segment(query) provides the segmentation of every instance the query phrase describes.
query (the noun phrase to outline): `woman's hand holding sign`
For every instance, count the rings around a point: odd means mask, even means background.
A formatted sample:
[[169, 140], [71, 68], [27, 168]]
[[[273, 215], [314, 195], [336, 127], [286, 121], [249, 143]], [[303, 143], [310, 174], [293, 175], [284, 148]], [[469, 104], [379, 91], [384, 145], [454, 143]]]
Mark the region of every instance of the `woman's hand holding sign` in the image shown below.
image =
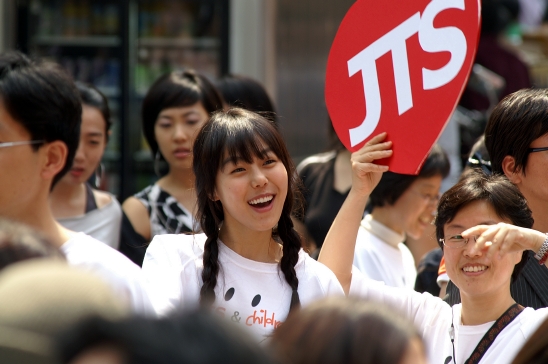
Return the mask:
[[392, 153], [392, 141], [384, 141], [388, 133], [384, 132], [372, 138], [359, 150], [353, 153], [351, 157], [353, 174], [352, 179], [352, 186], [349, 194], [338, 213], [326, 237], [318, 260], [334, 272], [346, 293], [348, 293], [350, 287], [352, 266], [357, 235], [360, 223], [369, 195], [379, 182], [383, 173], [388, 170], [387, 166], [374, 163], [379, 160], [390, 157]]

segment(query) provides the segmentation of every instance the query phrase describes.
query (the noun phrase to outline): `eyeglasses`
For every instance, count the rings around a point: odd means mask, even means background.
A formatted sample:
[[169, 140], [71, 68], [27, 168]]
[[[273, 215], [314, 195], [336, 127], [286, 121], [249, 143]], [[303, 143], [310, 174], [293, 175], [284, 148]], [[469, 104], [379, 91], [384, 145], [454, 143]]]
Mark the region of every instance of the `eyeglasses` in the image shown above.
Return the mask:
[[548, 147], [541, 147], [537, 148], [530, 148], [528, 149], [528, 153], [531, 153], [544, 151], [548, 150]]
[[[465, 238], [461, 235], [455, 235], [448, 237], [439, 239], [440, 242], [445, 246], [451, 248], [461, 248], [465, 246], [468, 242], [470, 238]], [[473, 236], [474, 241], [477, 241], [478, 236]]]
[[438, 202], [441, 196], [440, 194], [432, 195], [428, 194], [424, 194], [417, 191], [412, 191], [417, 195], [424, 199], [423, 200], [427, 201], [428, 204], [436, 205]]
[[6, 142], [0, 143], [0, 148], [11, 147], [13, 146], [26, 145], [40, 144], [45, 143], [45, 140], [31, 140], [29, 141], [22, 141]]

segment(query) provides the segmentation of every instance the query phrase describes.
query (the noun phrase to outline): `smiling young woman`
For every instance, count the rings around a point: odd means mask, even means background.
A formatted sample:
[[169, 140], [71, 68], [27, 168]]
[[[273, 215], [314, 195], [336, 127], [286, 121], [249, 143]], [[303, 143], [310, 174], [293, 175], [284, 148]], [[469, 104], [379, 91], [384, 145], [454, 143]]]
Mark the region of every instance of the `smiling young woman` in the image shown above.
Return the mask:
[[362, 210], [371, 189], [371, 182], [380, 178], [373, 173], [364, 173], [359, 170], [359, 162], [364, 160], [359, 153], [355, 153], [356, 164], [354, 181], [351, 193], [339, 213], [324, 243], [319, 259], [336, 273], [346, 292], [389, 305], [401, 310], [414, 321], [425, 341], [431, 363], [465, 363], [469, 358], [475, 363], [510, 362], [527, 339], [548, 315], [548, 309], [524, 308], [516, 304], [510, 293], [510, 282], [518, 274], [523, 264], [524, 250], [538, 252], [540, 263], [544, 263], [548, 255], [548, 240], [545, 234], [530, 229], [533, 223], [531, 212], [523, 195], [506, 177], [501, 175], [487, 176], [480, 171], [470, 171], [454, 186], [440, 198], [435, 224], [437, 238], [444, 249], [448, 276], [461, 290], [462, 303], [452, 307], [437, 297], [408, 290], [384, 286], [365, 279], [352, 265], [353, 248], [359, 224], [356, 213]]
[[197, 217], [204, 233], [193, 235], [156, 235], [147, 250], [143, 265], [143, 271], [148, 280], [156, 312], [162, 316], [182, 306], [202, 305], [209, 308], [231, 321], [247, 328], [260, 342], [269, 337], [274, 329], [284, 321], [290, 311], [326, 295], [343, 295], [342, 289], [333, 273], [302, 250], [300, 238], [293, 228], [291, 215], [298, 191], [295, 170], [288, 152], [280, 134], [270, 121], [255, 113], [237, 108], [215, 113], [198, 134], [193, 149], [193, 169], [195, 174], [198, 211]]

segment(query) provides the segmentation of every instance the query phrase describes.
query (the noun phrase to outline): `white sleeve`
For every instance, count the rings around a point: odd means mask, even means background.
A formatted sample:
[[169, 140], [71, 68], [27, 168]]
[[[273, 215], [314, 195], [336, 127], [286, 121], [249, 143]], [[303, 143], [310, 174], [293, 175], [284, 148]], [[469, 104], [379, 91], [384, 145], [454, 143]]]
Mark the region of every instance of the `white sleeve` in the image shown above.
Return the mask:
[[385, 304], [398, 311], [413, 322], [421, 332], [429, 327], [434, 325], [437, 318], [444, 316], [445, 311], [450, 311], [451, 309], [449, 305], [439, 298], [435, 297], [428, 293], [419, 293], [410, 289], [386, 286], [381, 282], [371, 280], [364, 276], [357, 268], [353, 267], [351, 284], [349, 294], [350, 295], [363, 297], [367, 299]]
[[157, 315], [164, 316], [181, 306], [183, 291], [183, 287], [181, 279], [181, 274], [183, 267], [181, 263], [181, 259], [178, 253], [169, 240], [160, 235], [155, 236], [147, 249], [143, 263], [142, 268], [150, 298], [154, 309]]

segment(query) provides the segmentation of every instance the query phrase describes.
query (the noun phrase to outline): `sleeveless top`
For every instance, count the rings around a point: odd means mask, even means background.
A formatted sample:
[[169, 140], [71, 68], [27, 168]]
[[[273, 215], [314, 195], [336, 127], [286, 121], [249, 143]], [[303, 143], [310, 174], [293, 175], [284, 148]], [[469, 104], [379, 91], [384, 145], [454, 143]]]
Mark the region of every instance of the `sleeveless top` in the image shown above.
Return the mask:
[[86, 200], [85, 211], [83, 215], [57, 219], [58, 222], [67, 229], [78, 232], [83, 232], [108, 245], [117, 250], [120, 244], [120, 232], [122, 220], [122, 210], [117, 198], [113, 195], [105, 191], [101, 191], [110, 195], [111, 201], [103, 207], [98, 208], [91, 186], [86, 183]]
[[172, 196], [167, 192], [161, 189], [159, 185], [153, 184], [133, 196], [144, 204], [147, 210], [151, 224], [151, 240], [155, 235], [164, 234], [175, 234], [193, 232], [194, 220], [193, 214], [181, 204]]

